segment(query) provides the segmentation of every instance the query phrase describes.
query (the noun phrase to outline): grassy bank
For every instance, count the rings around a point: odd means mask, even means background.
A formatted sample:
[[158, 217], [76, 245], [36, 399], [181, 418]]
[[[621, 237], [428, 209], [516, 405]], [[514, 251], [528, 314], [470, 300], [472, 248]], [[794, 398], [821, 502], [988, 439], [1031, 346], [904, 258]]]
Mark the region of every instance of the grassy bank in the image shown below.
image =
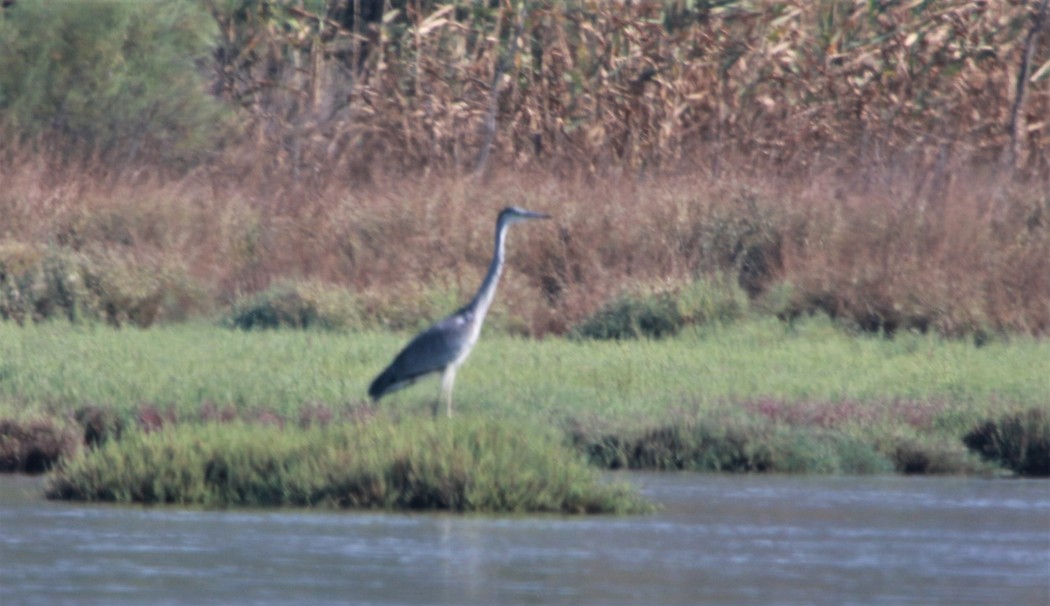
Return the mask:
[[[1006, 464], [1004, 439], [1045, 445], [1050, 404], [1046, 377], [1050, 346], [1045, 341], [1021, 337], [977, 345], [909, 332], [888, 338], [848, 334], [826, 319], [815, 318], [790, 324], [760, 318], [731, 325], [692, 328], [671, 339], [610, 342], [520, 339], [498, 333], [485, 335], [457, 380], [457, 411], [465, 420], [498, 419], [507, 424], [553, 428], [562, 440], [600, 467], [834, 473], [965, 473], [985, 471], [999, 463], [1023, 472], [1030, 463]], [[366, 384], [403, 342], [404, 335], [365, 332], [233, 331], [195, 323], [145, 330], [52, 323], [21, 327], [0, 323], [0, 416], [27, 426], [48, 418], [56, 425], [52, 439], [63, 445], [67, 431], [79, 431], [95, 446], [161, 430], [225, 425], [294, 433], [378, 422], [419, 432], [419, 417], [427, 418], [439, 385], [431, 380], [371, 407], [364, 397]], [[1036, 411], [1012, 425], [986, 425], [1026, 410]]]

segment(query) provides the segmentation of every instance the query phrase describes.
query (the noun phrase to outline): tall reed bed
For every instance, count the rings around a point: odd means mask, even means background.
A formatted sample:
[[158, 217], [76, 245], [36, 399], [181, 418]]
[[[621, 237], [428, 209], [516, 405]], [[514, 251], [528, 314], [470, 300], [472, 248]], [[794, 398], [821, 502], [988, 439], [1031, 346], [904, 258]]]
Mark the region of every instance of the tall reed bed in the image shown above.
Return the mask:
[[242, 107], [257, 139], [269, 142], [280, 166], [298, 171], [305, 179], [326, 178], [318, 167], [333, 167], [346, 174], [372, 174], [377, 156], [405, 168], [483, 170], [486, 165], [540, 166], [565, 172], [645, 171], [691, 159], [715, 173], [739, 160], [794, 171], [846, 156], [860, 165], [905, 160], [939, 172], [947, 160], [962, 157], [1046, 171], [1045, 148], [1049, 48], [1038, 40], [1040, 2], [971, 2], [960, 0], [902, 3], [782, 0], [731, 0], [714, 3], [672, 2], [525, 2], [505, 0], [491, 3], [394, 2], [383, 13], [376, 3], [280, 6], [243, 13], [212, 11], [222, 31], [222, 62], [215, 88]]

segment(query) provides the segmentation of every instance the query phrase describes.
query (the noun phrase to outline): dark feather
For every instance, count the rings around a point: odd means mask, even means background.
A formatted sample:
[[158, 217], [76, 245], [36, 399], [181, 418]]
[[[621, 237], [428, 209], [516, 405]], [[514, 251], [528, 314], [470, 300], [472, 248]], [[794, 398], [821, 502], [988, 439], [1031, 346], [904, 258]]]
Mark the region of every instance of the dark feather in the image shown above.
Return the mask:
[[374, 401], [386, 394], [408, 386], [423, 376], [430, 373], [442, 371], [455, 360], [457, 355], [461, 350], [461, 342], [464, 337], [463, 327], [473, 320], [473, 312], [468, 308], [464, 308], [437, 323], [418, 335], [398, 354], [390, 365], [374, 379], [369, 388], [369, 395]]

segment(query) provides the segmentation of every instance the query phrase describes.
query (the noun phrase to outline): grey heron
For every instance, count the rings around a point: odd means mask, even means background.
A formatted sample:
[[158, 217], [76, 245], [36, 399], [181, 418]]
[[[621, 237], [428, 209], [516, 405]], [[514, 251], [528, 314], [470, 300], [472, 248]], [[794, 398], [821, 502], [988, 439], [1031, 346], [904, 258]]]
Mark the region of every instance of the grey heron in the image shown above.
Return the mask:
[[[505, 261], [505, 241], [508, 228], [516, 223], [528, 220], [549, 218], [549, 215], [509, 206], [501, 211], [496, 222], [495, 246], [490, 266], [478, 292], [469, 303], [452, 314], [434, 324], [413, 338], [385, 369], [371, 383], [368, 392], [373, 401], [378, 401], [382, 396], [408, 386], [425, 375], [438, 372], [442, 373], [441, 386], [442, 396], [446, 403], [448, 416], [452, 417], [452, 388], [457, 370], [465, 361], [478, 339], [486, 315], [491, 305]], [[434, 407], [434, 415], [438, 412], [439, 400]]]

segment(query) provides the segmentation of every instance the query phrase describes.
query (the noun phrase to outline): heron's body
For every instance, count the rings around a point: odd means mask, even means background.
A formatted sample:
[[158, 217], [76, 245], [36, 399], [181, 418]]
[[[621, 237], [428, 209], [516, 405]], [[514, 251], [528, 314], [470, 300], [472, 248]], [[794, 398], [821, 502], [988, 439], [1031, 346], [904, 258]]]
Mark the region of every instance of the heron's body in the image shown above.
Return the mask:
[[477, 294], [468, 304], [449, 316], [439, 321], [412, 339], [385, 370], [376, 377], [369, 388], [369, 396], [375, 401], [387, 394], [410, 385], [423, 376], [437, 372], [442, 373], [442, 392], [447, 405], [448, 416], [452, 414], [451, 393], [456, 371], [467, 358], [478, 339], [484, 319], [492, 303], [504, 263], [504, 253], [507, 228], [517, 222], [530, 219], [547, 218], [547, 215], [510, 207], [501, 212], [497, 221], [494, 254], [487, 274]]

